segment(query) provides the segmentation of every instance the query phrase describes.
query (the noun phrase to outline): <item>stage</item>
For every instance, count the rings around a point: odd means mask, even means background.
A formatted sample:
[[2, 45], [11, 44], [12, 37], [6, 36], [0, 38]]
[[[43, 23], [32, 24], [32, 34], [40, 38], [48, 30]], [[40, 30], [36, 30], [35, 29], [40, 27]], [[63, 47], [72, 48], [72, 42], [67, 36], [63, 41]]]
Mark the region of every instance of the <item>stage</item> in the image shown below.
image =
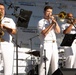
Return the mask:
[[[76, 75], [76, 69], [60, 69], [63, 74], [64, 75]], [[28, 74], [22, 73], [18, 73], [18, 75], [26, 75]], [[0, 75], [3, 75], [3, 71], [0, 71]], [[48, 75], [51, 75], [50, 71]], [[15, 72], [14, 75], [17, 75]], [[57, 73], [57, 75], [58, 75], [58, 74]]]

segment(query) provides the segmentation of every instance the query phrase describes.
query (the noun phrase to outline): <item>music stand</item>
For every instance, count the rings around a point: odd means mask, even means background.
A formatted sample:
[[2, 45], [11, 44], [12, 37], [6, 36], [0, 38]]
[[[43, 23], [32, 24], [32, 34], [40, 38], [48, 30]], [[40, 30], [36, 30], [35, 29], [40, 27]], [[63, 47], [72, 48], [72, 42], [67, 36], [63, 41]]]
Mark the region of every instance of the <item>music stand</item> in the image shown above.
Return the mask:
[[20, 13], [19, 15], [22, 17], [19, 17], [17, 22], [18, 26], [18, 27], [22, 27], [27, 28], [28, 26], [29, 21], [32, 13], [32, 11], [22, 9], [21, 8]]
[[63, 39], [61, 44], [59, 45], [62, 46], [71, 46], [73, 41], [74, 41], [76, 34], [65, 34], [64, 38]]
[[[29, 21], [32, 13], [32, 11], [28, 11], [28, 10], [21, 9], [20, 12], [19, 16], [18, 14], [17, 16], [16, 12], [13, 14], [12, 15], [16, 17], [17, 19], [18, 17], [18, 20], [16, 26], [18, 27], [22, 27], [27, 28], [28, 26]], [[17, 75], [18, 75], [18, 44], [17, 46], [18, 40], [18, 31], [17, 29], [16, 40], [16, 69]], [[17, 11], [15, 7], [14, 6], [15, 12], [16, 10]]]

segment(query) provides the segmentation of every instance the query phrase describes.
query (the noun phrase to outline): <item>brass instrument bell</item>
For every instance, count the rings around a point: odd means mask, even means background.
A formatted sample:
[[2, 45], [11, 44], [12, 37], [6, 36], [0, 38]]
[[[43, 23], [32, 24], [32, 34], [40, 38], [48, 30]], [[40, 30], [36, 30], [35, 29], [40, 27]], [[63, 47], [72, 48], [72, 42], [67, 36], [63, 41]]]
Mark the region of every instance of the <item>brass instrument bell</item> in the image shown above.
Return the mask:
[[[0, 40], [4, 34], [4, 32], [0, 27]], [[2, 17], [2, 12], [0, 12], [0, 23], [1, 25]]]
[[54, 17], [58, 17], [60, 20], [61, 21], [63, 22], [66, 18], [67, 17], [67, 13], [63, 11], [62, 11], [58, 14], [53, 15]]
[[63, 11], [59, 13], [58, 16], [60, 19], [65, 19], [67, 17], [67, 13]]

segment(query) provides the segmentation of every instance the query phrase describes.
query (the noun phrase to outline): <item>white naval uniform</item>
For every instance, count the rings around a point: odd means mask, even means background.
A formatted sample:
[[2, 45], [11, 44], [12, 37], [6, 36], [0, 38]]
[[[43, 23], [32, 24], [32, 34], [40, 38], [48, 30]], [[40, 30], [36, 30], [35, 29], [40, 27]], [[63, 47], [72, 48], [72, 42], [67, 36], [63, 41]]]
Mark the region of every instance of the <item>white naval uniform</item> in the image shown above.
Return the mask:
[[[45, 63], [43, 59], [44, 57], [44, 49], [46, 52], [46, 59], [47, 57], [46, 64], [46, 75], [48, 74], [49, 68], [51, 64], [51, 69], [52, 73], [58, 69], [58, 50], [56, 40], [56, 36], [53, 28], [51, 31], [50, 29], [50, 31], [46, 36], [45, 38], [42, 34], [40, 34], [40, 37], [39, 35], [41, 43], [40, 48], [40, 52], [41, 60], [39, 70], [39, 75], [45, 75], [45, 71], [44, 66], [45, 68]], [[44, 30], [49, 24], [47, 20], [43, 19], [38, 22], [38, 27], [37, 25], [39, 33], [41, 33], [42, 30]]]
[[[76, 61], [75, 63], [76, 59], [75, 61], [76, 57], [76, 40], [75, 38], [71, 46], [72, 47], [64, 47], [65, 52], [66, 56], [65, 54], [66, 58], [65, 67], [68, 68], [76, 68]], [[70, 24], [66, 23], [64, 24], [62, 24], [61, 29], [62, 27], [62, 31], [66, 29]], [[73, 25], [71, 32], [68, 34], [76, 34], [76, 30], [74, 26]], [[68, 38], [67, 37], [67, 39], [68, 39]]]
[[[7, 32], [5, 30], [3, 37], [1, 37], [5, 40], [2, 42], [0, 42], [0, 48], [2, 52], [4, 65], [4, 75], [13, 75], [13, 62], [14, 58], [13, 60], [14, 52], [14, 46], [12, 42], [12, 35], [11, 35]], [[11, 18], [3, 17], [5, 18], [3, 18], [1, 23], [4, 24], [4, 25], [14, 29], [16, 29], [16, 26], [14, 22]]]

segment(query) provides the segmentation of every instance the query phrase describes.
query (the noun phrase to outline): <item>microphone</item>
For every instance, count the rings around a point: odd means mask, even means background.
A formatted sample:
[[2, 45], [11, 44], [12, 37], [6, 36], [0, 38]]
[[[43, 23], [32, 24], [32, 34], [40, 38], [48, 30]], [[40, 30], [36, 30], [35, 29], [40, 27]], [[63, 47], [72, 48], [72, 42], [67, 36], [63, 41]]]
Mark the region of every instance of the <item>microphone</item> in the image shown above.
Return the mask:
[[12, 2], [8, 7], [8, 9], [12, 8]]

